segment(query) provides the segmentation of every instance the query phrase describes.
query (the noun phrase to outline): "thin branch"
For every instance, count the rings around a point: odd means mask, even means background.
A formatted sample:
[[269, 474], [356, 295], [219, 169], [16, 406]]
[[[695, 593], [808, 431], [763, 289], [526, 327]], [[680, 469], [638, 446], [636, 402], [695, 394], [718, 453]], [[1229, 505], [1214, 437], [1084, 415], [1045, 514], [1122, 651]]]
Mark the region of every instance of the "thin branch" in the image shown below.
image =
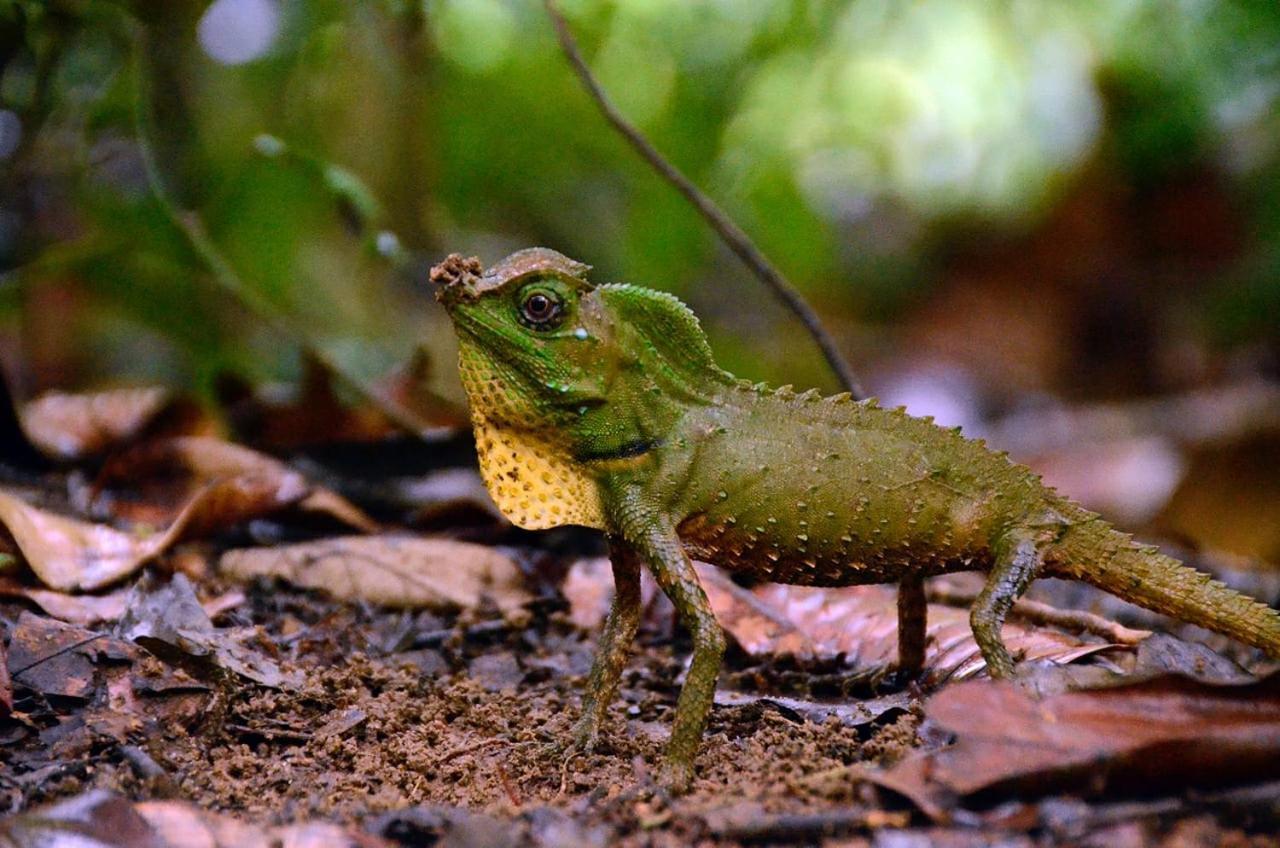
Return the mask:
[[429, 438], [442, 428], [433, 427], [409, 410], [379, 395], [328, 353], [312, 342], [252, 288], [244, 283], [209, 235], [197, 213], [181, 209], [168, 193], [155, 157], [152, 141], [146, 81], [143, 71], [144, 31], [140, 25], [135, 25], [133, 65], [134, 85], [133, 119], [136, 139], [149, 189], [167, 219], [184, 237], [189, 247], [204, 265], [216, 283], [274, 331], [297, 342], [307, 355], [348, 386], [361, 400], [375, 408], [391, 422], [409, 433]]
[[857, 399], [866, 397], [860, 382], [813, 310], [789, 281], [775, 268], [741, 228], [688, 178], [665, 158], [616, 108], [595, 78], [582, 56], [571, 30], [553, 0], [544, 0], [545, 9], [556, 30], [561, 49], [581, 82], [606, 119], [659, 175], [679, 191], [746, 266], [793, 312], [815, 340], [828, 364], [845, 389]]
[[[1151, 631], [1131, 628], [1088, 611], [1058, 608], [1045, 603], [1020, 597], [1015, 603], [1008, 614], [1012, 618], [1036, 625], [1055, 626], [1076, 633], [1088, 633], [1113, 643], [1126, 646], [1135, 646], [1152, 635]], [[928, 587], [927, 594], [929, 602], [958, 607], [971, 607], [979, 593], [947, 584], [933, 584]]]

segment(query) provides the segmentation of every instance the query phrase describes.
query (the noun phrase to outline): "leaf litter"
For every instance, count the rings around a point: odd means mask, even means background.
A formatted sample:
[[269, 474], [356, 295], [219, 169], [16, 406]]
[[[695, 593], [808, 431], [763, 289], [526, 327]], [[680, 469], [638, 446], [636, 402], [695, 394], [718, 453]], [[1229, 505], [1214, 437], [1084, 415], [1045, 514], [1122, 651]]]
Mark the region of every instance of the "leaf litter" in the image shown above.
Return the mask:
[[147, 649], [158, 656], [178, 654], [197, 661], [210, 663], [268, 687], [298, 688], [303, 680], [300, 671], [283, 671], [279, 664], [246, 643], [256, 635], [252, 629], [239, 633], [216, 628], [197, 598], [189, 580], [183, 574], [175, 574], [167, 585], [151, 588], [145, 580], [136, 584], [127, 601], [125, 610], [116, 628], [118, 635]]
[[[963, 609], [931, 603], [930, 677], [922, 687], [886, 689], [876, 681], [896, 655], [895, 594], [884, 587], [819, 592], [791, 587], [741, 588], [715, 570], [702, 572], [717, 613], [735, 638], [691, 796], [668, 800], [654, 785], [689, 647], [659, 592], [647, 588], [645, 624], [598, 751], [568, 755], [554, 744], [567, 739], [593, 649], [590, 635], [608, 603], [608, 561], [579, 560], [549, 605], [524, 569], [549, 553], [509, 530], [510, 549], [386, 531], [227, 551], [217, 534], [267, 513], [295, 520], [308, 496], [323, 489], [280, 460], [211, 439], [184, 437], [141, 443], [103, 465], [100, 505], [119, 519], [170, 522], [163, 533], [121, 530], [37, 509], [10, 494], [19, 527], [5, 523], [34, 575], [54, 574], [74, 590], [128, 580], [144, 561], [175, 563], [172, 546], [192, 538], [214, 539], [182, 555], [215, 559], [219, 568], [133, 584], [103, 595], [69, 595], [6, 578], [0, 594], [70, 620], [60, 623], [0, 599], [12, 683], [0, 732], [0, 802], [15, 812], [74, 795], [80, 822], [110, 846], [134, 815], [161, 844], [412, 844], [686, 844], [700, 840], [806, 842], [841, 833], [864, 833], [875, 840], [952, 838], [963, 831], [926, 823], [917, 813], [994, 828], [1045, 827], [1069, 805], [1023, 792], [1103, 792], [1110, 799], [1149, 795], [1148, 763], [1158, 763], [1174, 805], [1157, 814], [1175, 822], [1191, 805], [1175, 801], [1197, 773], [1211, 786], [1268, 777], [1275, 752], [1272, 684], [1148, 681], [1116, 686], [1117, 668], [1147, 675], [1169, 669], [1242, 679], [1243, 672], [1209, 650], [1157, 635], [1133, 650], [1027, 623], [1006, 631], [1014, 651], [1068, 666], [1040, 666], [1014, 690], [985, 680]], [[1073, 814], [1077, 835], [1111, 828], [1128, 807], [1091, 817], [1096, 804]], [[2, 835], [13, 835], [64, 815], [45, 808], [4, 821]], [[363, 531], [378, 530], [322, 505], [329, 518]], [[1210, 820], [1209, 836], [1237, 833], [1226, 818]], [[1247, 801], [1225, 789], [1221, 808]]]
[[188, 405], [177, 399], [164, 387], [147, 386], [109, 389], [85, 393], [47, 392], [24, 405], [18, 415], [24, 436], [47, 457], [60, 461], [70, 461], [98, 455], [139, 437], [165, 416], [186, 419], [180, 429], [200, 426]]
[[300, 544], [230, 550], [222, 555], [218, 568], [223, 575], [241, 581], [264, 577], [280, 578], [303, 588], [324, 590], [334, 597], [347, 600], [364, 600], [395, 608], [473, 609], [489, 603], [509, 618], [520, 618], [532, 597], [516, 562], [491, 547], [446, 539], [384, 535], [367, 537], [338, 537]]

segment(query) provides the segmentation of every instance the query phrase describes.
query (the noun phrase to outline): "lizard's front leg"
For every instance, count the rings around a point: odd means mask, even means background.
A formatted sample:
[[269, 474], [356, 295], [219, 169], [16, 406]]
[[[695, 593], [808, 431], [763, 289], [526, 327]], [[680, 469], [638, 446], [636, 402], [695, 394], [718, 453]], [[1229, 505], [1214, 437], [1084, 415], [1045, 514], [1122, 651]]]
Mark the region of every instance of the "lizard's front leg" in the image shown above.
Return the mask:
[[614, 698], [641, 615], [640, 559], [633, 547], [620, 538], [610, 537], [609, 550], [615, 588], [613, 603], [600, 637], [592, 668], [583, 696], [582, 714], [573, 734], [576, 747], [588, 752], [593, 748], [609, 706]]
[[663, 781], [672, 792], [684, 792], [692, 781], [694, 761], [713, 700], [716, 683], [726, 645], [725, 636], [716, 619], [695, 571], [671, 522], [650, 507], [641, 491], [623, 492], [615, 503], [614, 516], [619, 530], [646, 562], [659, 586], [672, 601], [681, 622], [693, 637], [693, 655], [685, 683], [679, 695], [672, 733], [667, 749]]

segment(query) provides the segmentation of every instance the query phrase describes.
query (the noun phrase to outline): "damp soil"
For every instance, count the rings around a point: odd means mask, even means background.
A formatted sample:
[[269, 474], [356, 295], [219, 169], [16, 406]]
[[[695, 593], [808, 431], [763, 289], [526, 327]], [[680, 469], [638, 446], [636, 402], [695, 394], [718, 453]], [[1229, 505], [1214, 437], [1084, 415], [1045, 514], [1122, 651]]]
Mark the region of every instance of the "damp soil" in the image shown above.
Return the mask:
[[846, 772], [851, 765], [892, 762], [917, 743], [918, 711], [910, 700], [867, 721], [809, 720], [761, 696], [832, 699], [832, 692], [808, 692], [795, 668], [772, 669], [731, 653], [725, 678], [753, 686], [734, 706], [717, 706], [712, 713], [691, 792], [671, 799], [655, 783], [690, 647], [679, 633], [643, 633], [598, 746], [591, 754], [566, 750], [593, 647], [593, 635], [571, 626], [563, 610], [537, 610], [527, 625], [515, 628], [498, 618], [456, 618], [400, 613], [341, 603], [276, 585], [253, 591], [239, 623], [260, 626], [263, 644], [275, 644], [283, 670], [300, 672], [304, 682], [295, 690], [269, 688], [237, 678], [222, 678], [203, 690], [173, 689], [141, 747], [164, 774], [147, 774], [115, 748], [106, 748], [84, 769], [50, 776], [26, 798], [26, 807], [98, 787], [136, 798], [171, 796], [254, 822], [276, 824], [321, 819], [364, 826], [381, 813], [423, 805], [459, 807], [507, 818], [538, 807], [560, 809], [580, 825], [605, 824], [611, 833], [649, 845], [655, 828], [679, 841], [693, 836], [717, 810], [763, 816], [848, 808], [859, 785]]

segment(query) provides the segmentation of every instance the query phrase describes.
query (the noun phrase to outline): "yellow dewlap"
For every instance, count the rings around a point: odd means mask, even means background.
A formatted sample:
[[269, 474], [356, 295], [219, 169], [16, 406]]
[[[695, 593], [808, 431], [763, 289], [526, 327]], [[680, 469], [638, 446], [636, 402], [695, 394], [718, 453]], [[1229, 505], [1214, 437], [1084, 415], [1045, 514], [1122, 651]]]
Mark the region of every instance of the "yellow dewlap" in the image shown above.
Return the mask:
[[480, 415], [475, 415], [473, 425], [482, 476], [491, 496], [503, 514], [514, 524], [525, 529], [545, 529], [569, 524], [604, 529], [603, 512], [595, 483], [575, 469], [558, 451], [536, 437], [493, 426]]

